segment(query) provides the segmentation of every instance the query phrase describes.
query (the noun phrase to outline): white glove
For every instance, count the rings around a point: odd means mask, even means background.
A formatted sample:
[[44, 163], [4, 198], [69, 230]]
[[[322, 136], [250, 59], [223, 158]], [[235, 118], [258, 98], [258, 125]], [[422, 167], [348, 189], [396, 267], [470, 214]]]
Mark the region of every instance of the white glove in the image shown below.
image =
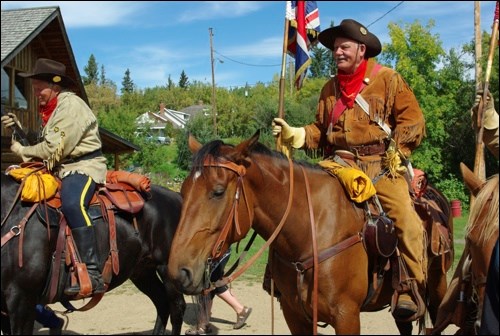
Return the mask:
[[[484, 109], [484, 128], [489, 129], [494, 129], [498, 128], [499, 123], [499, 119], [498, 114], [495, 110], [493, 101], [493, 97], [491, 93], [492, 92], [488, 92], [486, 105]], [[471, 115], [473, 123], [473, 127], [477, 129], [477, 116], [479, 105], [482, 99], [483, 95], [483, 90], [478, 90], [476, 94], [474, 105], [471, 109]]]
[[22, 127], [19, 121], [14, 113], [10, 112], [6, 115], [2, 116], [0, 120], [5, 128], [11, 127], [15, 125], [16, 123], [22, 130]]
[[12, 140], [12, 143], [10, 148], [12, 152], [21, 158], [22, 158], [23, 162], [26, 162], [30, 160], [27, 158], [22, 154], [23, 150], [25, 147], [23, 146], [18, 142], [14, 140]]
[[272, 130], [273, 136], [278, 137], [281, 133], [281, 137], [284, 142], [290, 142], [293, 148], [300, 148], [304, 145], [305, 141], [305, 134], [306, 136], [305, 128], [301, 127], [300, 128], [294, 127], [289, 126], [283, 119], [279, 118], [274, 118], [272, 122]]

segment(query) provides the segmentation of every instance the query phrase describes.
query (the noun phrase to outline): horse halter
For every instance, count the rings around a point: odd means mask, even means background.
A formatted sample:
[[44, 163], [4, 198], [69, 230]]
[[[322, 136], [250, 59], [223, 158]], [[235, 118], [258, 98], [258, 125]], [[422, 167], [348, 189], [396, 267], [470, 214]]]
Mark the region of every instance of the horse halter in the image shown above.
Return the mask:
[[[239, 236], [241, 234], [241, 230], [239, 222], [238, 208], [240, 197], [244, 192], [243, 178], [246, 173], [246, 168], [242, 165], [234, 164], [236, 163], [223, 159], [215, 159], [209, 155], [204, 161], [203, 166], [206, 167], [219, 167], [228, 169], [236, 173], [238, 177], [234, 200], [229, 214], [220, 234], [213, 248], [211, 255], [211, 259], [217, 259], [221, 256], [222, 248], [225, 243], [232, 224], [234, 222], [236, 230]], [[250, 215], [250, 209], [247, 198], [245, 196], [245, 202], [247, 209], [247, 211]]]

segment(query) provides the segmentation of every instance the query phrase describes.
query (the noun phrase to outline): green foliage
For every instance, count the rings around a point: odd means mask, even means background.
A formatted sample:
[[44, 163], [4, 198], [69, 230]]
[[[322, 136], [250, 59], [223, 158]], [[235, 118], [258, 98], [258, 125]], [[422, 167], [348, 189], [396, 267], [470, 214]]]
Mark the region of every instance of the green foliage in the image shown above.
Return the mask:
[[468, 190], [465, 186], [461, 179], [457, 179], [454, 175], [449, 175], [447, 179], [440, 180], [434, 183], [437, 188], [445, 195], [448, 200], [460, 200], [462, 204], [462, 209], [468, 210], [469, 198], [469, 194]]

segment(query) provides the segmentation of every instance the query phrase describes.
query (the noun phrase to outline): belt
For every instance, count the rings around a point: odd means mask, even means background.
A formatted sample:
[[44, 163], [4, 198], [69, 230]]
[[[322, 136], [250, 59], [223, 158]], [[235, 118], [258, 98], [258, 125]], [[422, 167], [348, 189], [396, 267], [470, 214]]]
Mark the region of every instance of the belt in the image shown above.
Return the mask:
[[358, 155], [359, 156], [365, 156], [370, 155], [383, 154], [386, 150], [386, 145], [383, 143], [378, 143], [376, 144], [367, 145], [355, 146], [350, 146], [348, 150]]
[[94, 151], [80, 156], [76, 158], [71, 158], [64, 161], [63, 164], [73, 163], [81, 161], [86, 160], [92, 159], [103, 155], [102, 150], [100, 149]]

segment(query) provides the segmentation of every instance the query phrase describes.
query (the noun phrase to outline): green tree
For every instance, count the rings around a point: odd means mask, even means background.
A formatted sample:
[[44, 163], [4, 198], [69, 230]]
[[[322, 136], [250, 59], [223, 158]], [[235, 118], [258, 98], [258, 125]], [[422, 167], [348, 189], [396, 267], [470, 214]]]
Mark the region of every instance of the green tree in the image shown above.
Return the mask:
[[178, 84], [180, 88], [185, 89], [189, 86], [189, 81], [187, 76], [183, 69], [180, 76], [179, 82]]
[[172, 90], [175, 86], [175, 84], [171, 78], [171, 77], [170, 73], [167, 80], [167, 88], [168, 90]]
[[84, 67], [84, 71], [86, 75], [87, 76], [82, 76], [82, 80], [84, 85], [88, 85], [92, 83], [98, 83], [99, 77], [98, 64], [94, 55], [92, 54], [91, 54], [88, 61], [87, 65]]
[[434, 21], [430, 19], [426, 26], [422, 26], [417, 19], [412, 23], [389, 23], [389, 35], [392, 41], [383, 47], [384, 52], [379, 56], [379, 60], [399, 72], [413, 90], [423, 112], [425, 116], [427, 135], [422, 144], [412, 154], [412, 160], [415, 166], [427, 172], [433, 181], [443, 177], [446, 170], [443, 164], [444, 148], [447, 138], [446, 120], [443, 113], [450, 108], [450, 102], [438, 92], [439, 84], [439, 76], [435, 66], [443, 61], [445, 54], [437, 35], [432, 35], [431, 31], [434, 26]]
[[126, 70], [123, 78], [122, 83], [121, 93], [123, 94], [132, 93], [134, 90], [134, 84], [132, 78], [131, 80], [130, 71], [128, 67], [127, 70]]
[[328, 49], [322, 46], [316, 45], [311, 50], [311, 64], [309, 69], [310, 73], [310, 77], [315, 78], [328, 78], [333, 72], [334, 74], [335, 67], [333, 59], [333, 53]]

